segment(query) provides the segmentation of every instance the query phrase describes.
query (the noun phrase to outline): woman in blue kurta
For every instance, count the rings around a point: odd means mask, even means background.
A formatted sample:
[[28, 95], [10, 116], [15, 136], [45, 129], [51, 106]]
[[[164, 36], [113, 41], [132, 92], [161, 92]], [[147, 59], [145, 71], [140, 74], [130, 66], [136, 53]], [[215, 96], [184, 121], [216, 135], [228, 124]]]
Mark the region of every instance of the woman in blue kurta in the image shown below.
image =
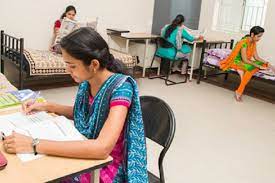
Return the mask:
[[[27, 115], [33, 111], [46, 111], [65, 116], [74, 120], [74, 124], [78, 131], [88, 139], [81, 141], [56, 141], [41, 139], [36, 139], [37, 143], [33, 149], [32, 145], [35, 139], [14, 132], [11, 136], [7, 136], [4, 142], [4, 148], [9, 153], [29, 153], [31, 152], [58, 156], [78, 158], [97, 159], [104, 159], [110, 155], [113, 159], [112, 163], [100, 170], [100, 183], [122, 183], [126, 182], [133, 183], [148, 182], [145, 139], [143, 122], [137, 86], [136, 82], [129, 76], [125, 75], [125, 71], [123, 65], [113, 57], [109, 50], [107, 43], [97, 32], [90, 28], [85, 27], [72, 32], [61, 40], [62, 55], [67, 65], [67, 71], [76, 82], [80, 84], [76, 99], [74, 106], [65, 106], [53, 103], [47, 102], [42, 103], [32, 102], [24, 104], [23, 108]], [[90, 182], [91, 174], [83, 174], [63, 181], [66, 182], [79, 182], [83, 183]]]
[[177, 17], [173, 20], [172, 24], [164, 26], [161, 31], [161, 36], [174, 45], [177, 49], [176, 51], [174, 48], [158, 48], [156, 55], [161, 57], [173, 60], [178, 60], [173, 65], [173, 70], [182, 70], [182, 74], [186, 69], [187, 65], [187, 61], [183, 63], [182, 69], [179, 68], [180, 63], [184, 60], [188, 60], [189, 59], [189, 55], [192, 50], [191, 49], [187, 44], [183, 44], [183, 40], [185, 39], [190, 42], [201, 39], [201, 35], [199, 38], [195, 38], [191, 35], [188, 33], [183, 24], [185, 19], [183, 15], [177, 15]]

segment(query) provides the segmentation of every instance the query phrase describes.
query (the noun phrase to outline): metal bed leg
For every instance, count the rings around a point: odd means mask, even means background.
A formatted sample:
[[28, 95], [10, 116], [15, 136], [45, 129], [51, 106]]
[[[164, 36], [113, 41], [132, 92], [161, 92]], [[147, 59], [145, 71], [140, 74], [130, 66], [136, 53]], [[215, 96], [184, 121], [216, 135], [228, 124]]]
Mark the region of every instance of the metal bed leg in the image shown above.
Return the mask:
[[3, 47], [4, 43], [4, 32], [5, 31], [1, 30], [1, 56], [0, 54], [1, 60], [1, 73], [4, 74], [4, 59], [3, 61], [2, 56], [4, 52], [4, 45]]
[[19, 67], [20, 71], [19, 72], [19, 89], [22, 90], [23, 88], [23, 67], [24, 51], [24, 40], [22, 37], [20, 40], [20, 60], [19, 65], [20, 63]]
[[226, 73], [224, 79], [226, 82], [228, 79], [229, 73]]

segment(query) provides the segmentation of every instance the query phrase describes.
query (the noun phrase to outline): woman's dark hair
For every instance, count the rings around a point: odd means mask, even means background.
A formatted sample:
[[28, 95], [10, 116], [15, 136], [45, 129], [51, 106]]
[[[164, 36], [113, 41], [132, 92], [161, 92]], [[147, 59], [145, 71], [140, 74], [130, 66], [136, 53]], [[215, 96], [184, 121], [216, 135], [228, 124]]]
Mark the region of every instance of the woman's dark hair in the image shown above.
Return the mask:
[[252, 35], [253, 32], [254, 36], [260, 34], [260, 33], [264, 33], [265, 32], [264, 28], [263, 28], [259, 26], [255, 26], [250, 29], [250, 33], [244, 36], [243, 38], [244, 38], [248, 37]]
[[109, 48], [105, 40], [93, 29], [89, 27], [83, 27], [74, 31], [68, 35], [61, 39], [60, 46], [61, 44], [61, 48], [65, 50], [68, 54], [76, 59], [80, 60], [84, 63], [83, 64], [88, 66], [90, 65], [92, 60], [95, 59], [99, 61], [100, 65], [101, 68], [105, 68], [112, 72], [116, 73], [127, 74], [125, 65], [121, 62], [120, 61], [115, 59], [113, 55], [110, 53]]
[[250, 36], [251, 36], [253, 32], [254, 35], [257, 35], [261, 33], [264, 33], [265, 32], [264, 28], [263, 28], [259, 26], [255, 26], [251, 28], [250, 32]]
[[164, 36], [166, 39], [170, 37], [171, 33], [177, 28], [177, 26], [181, 25], [185, 20], [184, 16], [180, 14], [181, 15], [177, 15], [176, 18], [171, 22], [173, 23], [169, 25], [165, 33], [165, 36]]
[[66, 13], [68, 13], [70, 11], [74, 11], [76, 15], [76, 8], [74, 6], [70, 5], [71, 6], [67, 6], [65, 12], [61, 15], [61, 19], [64, 19], [62, 18], [66, 17]]

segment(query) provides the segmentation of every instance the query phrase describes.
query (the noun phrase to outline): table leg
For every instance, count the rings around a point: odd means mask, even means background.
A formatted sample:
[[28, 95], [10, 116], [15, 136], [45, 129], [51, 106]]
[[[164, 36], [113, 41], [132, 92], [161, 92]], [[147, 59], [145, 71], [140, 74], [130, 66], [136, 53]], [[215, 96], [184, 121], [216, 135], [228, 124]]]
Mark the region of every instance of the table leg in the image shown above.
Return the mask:
[[107, 39], [107, 43], [110, 48], [110, 35], [108, 33], [107, 37], [108, 35]]
[[129, 53], [129, 41], [131, 40], [127, 39], [126, 40], [126, 53]]
[[100, 181], [100, 169], [95, 169], [97, 170], [92, 171], [92, 176], [91, 183], [99, 183]]
[[194, 68], [195, 57], [196, 49], [196, 44], [198, 43], [194, 42], [193, 47], [192, 53], [191, 64], [190, 76], [189, 81], [192, 81], [193, 72]]
[[142, 77], [145, 77], [146, 71], [146, 62], [147, 58], [146, 60], [147, 56], [147, 52], [149, 41], [149, 39], [146, 39], [145, 42], [144, 59], [143, 62], [143, 70]]
[[160, 74], [160, 67], [159, 65], [157, 72], [158, 77]]

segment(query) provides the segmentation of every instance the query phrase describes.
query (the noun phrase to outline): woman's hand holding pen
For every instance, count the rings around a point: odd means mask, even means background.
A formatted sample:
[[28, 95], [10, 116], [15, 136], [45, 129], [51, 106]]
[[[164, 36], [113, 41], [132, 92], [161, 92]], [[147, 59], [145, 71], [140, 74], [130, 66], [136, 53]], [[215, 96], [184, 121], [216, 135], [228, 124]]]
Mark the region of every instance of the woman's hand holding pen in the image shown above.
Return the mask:
[[45, 111], [50, 112], [50, 104], [47, 102], [39, 102], [32, 100], [30, 100], [22, 104], [22, 109], [24, 113], [28, 115], [33, 113], [34, 112], [41, 111]]

